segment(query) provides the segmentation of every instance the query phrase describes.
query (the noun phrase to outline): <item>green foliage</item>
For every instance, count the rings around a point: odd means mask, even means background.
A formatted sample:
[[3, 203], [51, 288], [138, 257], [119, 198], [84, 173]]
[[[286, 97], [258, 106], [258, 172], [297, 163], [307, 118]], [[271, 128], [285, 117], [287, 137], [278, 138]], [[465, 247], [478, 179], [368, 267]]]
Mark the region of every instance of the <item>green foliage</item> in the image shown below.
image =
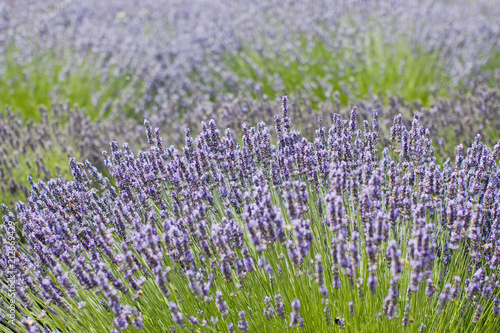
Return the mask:
[[89, 116], [93, 119], [103, 118], [108, 115], [118, 97], [130, 91], [140, 93], [141, 79], [133, 78], [127, 73], [115, 73], [116, 66], [109, 66], [104, 74], [103, 69], [96, 69], [94, 64], [97, 60], [89, 53], [81, 64], [76, 64], [71, 51], [61, 55], [57, 55], [51, 52], [46, 52], [41, 55], [34, 55], [31, 59], [23, 61], [17, 59], [16, 51], [12, 49], [4, 54], [2, 59], [3, 71], [0, 76], [0, 108], [4, 109], [8, 106], [28, 119], [39, 119], [38, 105], [50, 106], [53, 102], [64, 102], [69, 101], [71, 105], [86, 109]]
[[346, 105], [354, 101], [381, 94], [385, 96], [398, 95], [406, 100], [419, 101], [428, 107], [434, 96], [447, 97], [445, 69], [438, 62], [438, 54], [425, 52], [422, 47], [411, 45], [408, 39], [401, 37], [393, 44], [384, 43], [380, 34], [373, 33], [357, 36], [362, 40], [363, 49], [355, 49], [335, 50], [316, 37], [310, 50], [305, 39], [300, 39], [299, 47], [291, 52], [282, 51], [279, 55], [271, 57], [252, 49], [250, 45], [244, 46], [241, 54], [226, 55], [227, 63], [242, 80], [251, 79], [262, 86], [262, 93], [273, 97], [279, 93], [276, 82], [270, 73], [282, 79], [284, 89], [295, 94], [302, 92], [317, 103], [328, 100]]

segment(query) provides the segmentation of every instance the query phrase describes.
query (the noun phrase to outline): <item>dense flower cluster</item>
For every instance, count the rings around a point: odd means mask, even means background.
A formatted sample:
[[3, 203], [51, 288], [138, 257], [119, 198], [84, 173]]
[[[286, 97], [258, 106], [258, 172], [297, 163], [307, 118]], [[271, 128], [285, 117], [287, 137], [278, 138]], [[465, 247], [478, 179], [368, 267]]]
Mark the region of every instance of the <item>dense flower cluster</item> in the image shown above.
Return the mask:
[[[418, 120], [421, 125], [429, 129], [432, 134], [436, 158], [444, 162], [446, 158], [455, 154], [455, 147], [460, 144], [471, 145], [474, 141], [476, 133], [480, 133], [488, 145], [494, 146], [500, 137], [497, 129], [500, 127], [500, 95], [498, 90], [481, 86], [476, 88], [469, 94], [457, 94], [448, 99], [438, 99], [429, 107], [425, 107], [419, 102], [405, 100], [397, 96], [386, 98], [382, 96], [374, 96], [371, 101], [366, 100], [357, 102], [357, 108], [363, 120], [367, 120], [371, 110], [377, 109], [382, 118], [380, 125], [382, 145], [389, 144], [390, 135], [389, 130], [392, 125], [390, 120], [399, 114], [409, 117], [418, 114]], [[340, 106], [327, 103], [322, 105], [320, 114], [327, 117], [333, 110], [343, 116], [349, 116], [349, 110]], [[314, 124], [301, 121], [303, 129], [308, 133], [314, 133]], [[296, 107], [293, 112], [301, 112], [300, 108]], [[301, 120], [302, 116], [297, 115], [294, 119]], [[402, 119], [409, 125], [409, 121]]]
[[[311, 142], [291, 125], [288, 98], [283, 96], [280, 116], [274, 118], [274, 136], [263, 122], [252, 128], [244, 123], [241, 144], [231, 130], [220, 131], [213, 120], [202, 124], [202, 133], [194, 139], [186, 129], [184, 148], [166, 147], [157, 128], [144, 121], [150, 149], [135, 153], [128, 144], [111, 143], [111, 152], [104, 152], [104, 163], [111, 177], [104, 176], [89, 162], [79, 163], [70, 158], [73, 181], [54, 179], [32, 183], [31, 195], [26, 203], [18, 202], [13, 213], [4, 205], [1, 266], [2, 282], [15, 280], [16, 318], [14, 326], [1, 319], [14, 330], [30, 332], [82, 331], [167, 330], [266, 331], [348, 329], [356, 332], [369, 325], [379, 331], [401, 331], [405, 325], [424, 331], [442, 331], [449, 325], [459, 325], [465, 330], [479, 324], [490, 330], [499, 325], [500, 213], [500, 182], [497, 161], [500, 155], [500, 142], [492, 150], [477, 137], [469, 149], [458, 145], [455, 161], [437, 165], [429, 130], [421, 126], [416, 116], [408, 129], [398, 115], [392, 124], [390, 144], [383, 148], [380, 142], [380, 118], [374, 110], [372, 121], [359, 124], [359, 112], [354, 107], [348, 120], [335, 115], [328, 130], [320, 118], [315, 138]], [[5, 236], [8, 223], [15, 223], [23, 239], [11, 250]]]

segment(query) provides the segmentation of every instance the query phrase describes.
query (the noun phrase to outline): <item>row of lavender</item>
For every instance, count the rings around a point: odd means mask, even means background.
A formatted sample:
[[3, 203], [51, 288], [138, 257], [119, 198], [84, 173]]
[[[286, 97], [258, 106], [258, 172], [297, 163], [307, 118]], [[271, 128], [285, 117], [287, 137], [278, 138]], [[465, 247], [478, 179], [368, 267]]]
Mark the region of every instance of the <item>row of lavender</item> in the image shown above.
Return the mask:
[[[79, 109], [70, 108], [68, 104], [59, 105], [55, 104], [47, 112], [43, 107], [39, 113], [43, 116], [38, 123], [32, 121], [24, 122], [15, 112], [9, 111], [0, 118], [0, 133], [3, 138], [0, 142], [0, 201], [13, 206], [16, 200], [25, 200], [29, 194], [29, 184], [26, 180], [28, 176], [46, 181], [60, 175], [67, 179], [71, 175], [67, 163], [67, 155], [83, 160], [88, 160], [103, 172], [104, 168], [100, 151], [107, 149], [109, 141], [127, 141], [133, 149], [148, 149], [143, 139], [143, 127], [126, 118], [114, 119], [102, 119], [93, 122]], [[465, 95], [456, 95], [449, 99], [438, 100], [431, 108], [424, 108], [421, 104], [404, 100], [399, 97], [385, 98], [381, 96], [370, 101], [357, 101], [358, 119], [369, 120], [372, 109], [377, 109], [382, 120], [380, 126], [380, 141], [383, 146], [390, 143], [390, 134], [391, 120], [400, 113], [409, 118], [415, 114], [419, 115], [420, 124], [429, 129], [434, 140], [435, 156], [439, 164], [454, 154], [455, 146], [461, 143], [468, 145], [473, 144], [475, 133], [480, 133], [487, 144], [492, 146], [500, 137], [497, 129], [500, 125], [500, 95], [498, 90], [479, 87], [472, 93]], [[278, 103], [267, 101], [255, 101], [243, 98], [221, 98], [213, 102], [201, 104], [194, 108], [173, 104], [151, 117], [150, 121], [162, 128], [169, 128], [168, 133], [163, 133], [163, 138], [175, 145], [182, 144], [184, 137], [183, 129], [189, 127], [196, 134], [201, 132], [201, 122], [205, 119], [214, 119], [220, 127], [238, 131], [241, 123], [255, 124], [264, 118], [269, 119], [273, 117]], [[295, 126], [307, 137], [314, 136], [316, 124], [310, 121], [310, 115], [313, 111], [307, 100], [298, 99], [289, 104]], [[325, 119], [325, 127], [333, 124], [333, 115], [349, 116], [350, 109], [345, 108], [338, 103], [333, 105], [326, 103], [321, 105], [317, 113]], [[184, 114], [183, 118], [171, 118], [169, 114]], [[268, 128], [270, 134], [274, 134], [274, 128]]]
[[158, 130], [145, 121], [150, 149], [135, 154], [127, 144], [111, 143], [111, 153], [103, 155], [111, 177], [104, 177], [91, 163], [69, 160], [74, 182], [57, 179], [32, 184], [32, 194], [26, 203], [18, 202], [13, 213], [4, 205], [3, 235], [8, 233], [7, 225], [15, 225], [21, 232], [12, 244], [2, 236], [3, 298], [8, 299], [7, 287], [15, 287], [15, 319], [10, 322], [8, 305], [3, 304], [5, 328], [30, 332], [149, 331], [281, 331], [292, 330], [299, 327], [309, 332], [333, 330], [420, 331], [436, 332], [459, 326], [466, 331], [490, 331], [499, 325], [500, 188], [498, 166], [500, 142], [492, 149], [482, 144], [479, 135], [468, 150], [458, 145], [455, 161], [436, 166], [429, 130], [420, 126], [416, 116], [409, 129], [403, 125], [401, 115], [394, 118], [389, 145], [381, 148], [378, 113], [373, 111], [373, 120], [358, 126], [356, 108], [346, 121], [334, 115], [332, 128], [326, 130], [320, 117], [315, 139], [311, 142], [291, 128], [286, 96], [283, 100], [281, 117], [275, 116], [275, 139], [262, 121], [256, 128], [243, 125], [242, 144], [229, 129], [223, 135], [212, 121], [202, 124], [202, 132], [195, 140], [187, 129], [184, 149], [165, 148]]
[[[239, 74], [233, 72], [226, 62], [227, 54], [239, 54], [246, 48], [261, 54], [263, 59], [274, 59], [277, 53], [284, 60], [306, 66], [312, 61], [308, 56], [318, 40], [325, 44], [328, 51], [342, 59], [339, 71], [348, 71], [362, 63], [367, 64], [378, 60], [365, 53], [367, 49], [365, 36], [376, 30], [385, 48], [392, 50], [402, 36], [410, 41], [409, 47], [416, 51], [421, 46], [425, 52], [439, 51], [439, 61], [443, 63], [453, 85], [460, 83], [472, 87], [471, 74], [475, 75], [474, 81], [484, 82], [487, 78], [476, 75], [497, 48], [500, 30], [497, 20], [499, 8], [489, 1], [393, 1], [389, 4], [385, 1], [307, 1], [271, 0], [262, 2], [177, 0], [160, 1], [152, 0], [138, 2], [129, 0], [67, 2], [59, 0], [42, 1], [17, 0], [0, 3], [0, 49], [5, 56], [0, 58], [1, 67], [20, 66], [45, 58], [37, 69], [49, 77], [55, 76], [59, 78], [52, 95], [58, 97], [58, 91], [65, 88], [68, 77], [85, 69], [104, 84], [117, 78], [126, 78], [134, 89], [123, 89], [111, 97], [100, 91], [92, 92], [92, 103], [104, 109], [112, 109], [114, 113], [129, 106], [146, 118], [160, 111], [174, 111], [167, 107], [180, 100], [196, 106], [201, 101], [207, 101], [226, 92], [248, 94], [261, 91], [262, 78], [241, 80]], [[22, 82], [21, 87], [29, 86], [35, 74], [28, 68], [19, 77]], [[345, 76], [342, 90], [349, 96], [356, 94], [356, 86]], [[277, 91], [283, 88], [280, 76], [263, 73]], [[334, 93], [339, 87], [325, 81], [322, 91]], [[299, 51], [305, 39], [306, 52]], [[56, 72], [56, 64], [64, 67]], [[257, 65], [254, 72], [261, 72]], [[166, 116], [178, 116], [172, 112]]]

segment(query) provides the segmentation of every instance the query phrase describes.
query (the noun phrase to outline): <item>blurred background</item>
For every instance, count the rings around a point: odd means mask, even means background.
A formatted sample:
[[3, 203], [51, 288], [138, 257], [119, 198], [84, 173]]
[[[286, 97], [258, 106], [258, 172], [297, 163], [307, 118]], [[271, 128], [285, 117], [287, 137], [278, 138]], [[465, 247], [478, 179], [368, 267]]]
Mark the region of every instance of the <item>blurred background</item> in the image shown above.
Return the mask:
[[500, 35], [500, 6], [496, 0], [404, 0], [382, 1], [302, 0], [238, 1], [185, 0], [179, 1], [153, 0], [93, 0], [67, 1], [3, 0], [0, 7], [0, 202], [11, 203], [27, 196], [29, 174], [35, 180], [56, 177], [70, 178], [68, 156], [103, 167], [102, 151], [108, 149], [110, 141], [128, 142], [133, 149], [140, 149], [147, 144], [142, 123], [144, 117], [160, 129], [166, 146], [183, 144], [185, 127], [197, 135], [202, 120], [215, 119], [218, 127], [239, 129], [244, 121], [251, 127], [263, 120], [273, 132], [273, 115], [280, 113], [280, 96], [287, 93], [291, 104], [290, 117], [294, 127], [311, 135], [321, 114], [329, 127], [333, 114], [346, 114], [355, 105], [361, 118], [371, 118], [373, 109], [379, 111], [382, 133], [386, 135], [395, 115], [401, 113], [408, 124], [416, 113], [422, 125], [429, 128], [436, 148], [435, 158], [441, 163], [453, 155], [458, 142], [469, 145], [477, 132], [492, 146], [499, 139], [500, 129]]

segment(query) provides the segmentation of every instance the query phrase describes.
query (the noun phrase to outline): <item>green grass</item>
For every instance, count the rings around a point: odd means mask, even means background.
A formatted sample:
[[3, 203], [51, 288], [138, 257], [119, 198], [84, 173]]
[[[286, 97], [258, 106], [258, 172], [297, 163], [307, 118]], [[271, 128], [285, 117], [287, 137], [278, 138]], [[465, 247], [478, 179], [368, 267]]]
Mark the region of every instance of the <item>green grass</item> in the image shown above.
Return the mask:
[[272, 97], [279, 93], [272, 76], [276, 75], [283, 80], [284, 89], [288, 92], [295, 94], [303, 92], [316, 103], [328, 100], [333, 102], [337, 100], [344, 105], [356, 100], [370, 98], [373, 94], [386, 96], [398, 95], [409, 101], [419, 101], [426, 106], [430, 105], [434, 95], [441, 97], [449, 96], [445, 84], [447, 77], [445, 71], [439, 64], [438, 54], [425, 52], [422, 47], [416, 46], [412, 47], [407, 39], [400, 37], [394, 45], [385, 44], [379, 34], [372, 33], [358, 37], [362, 39], [363, 50], [335, 50], [316, 37], [309, 54], [304, 38], [300, 42], [301, 46], [294, 51], [295, 57], [288, 56], [289, 52], [281, 51], [281, 57], [269, 57], [252, 49], [249, 45], [245, 46], [240, 54], [226, 55], [227, 64], [242, 80], [251, 79], [262, 85], [262, 93]]
[[[102, 73], [100, 69], [93, 68], [94, 56], [88, 55], [83, 63], [77, 70], [73, 69], [69, 71], [64, 69], [69, 66], [73, 56], [72, 52], [67, 52], [61, 57], [50, 52], [33, 56], [31, 60], [21, 63], [16, 58], [16, 51], [12, 49], [3, 55], [3, 70], [0, 76], [0, 108], [10, 107], [16, 112], [23, 115], [25, 119], [39, 119], [38, 105], [50, 106], [54, 102], [70, 102], [72, 107], [77, 106], [81, 108], [85, 108], [89, 116], [93, 119], [98, 119], [106, 117], [119, 99], [126, 91], [131, 90], [139, 94], [141, 85], [141, 79], [131, 77], [129, 73], [114, 74], [116, 67], [109, 67], [109, 73]], [[124, 106], [129, 109], [133, 106]]]

